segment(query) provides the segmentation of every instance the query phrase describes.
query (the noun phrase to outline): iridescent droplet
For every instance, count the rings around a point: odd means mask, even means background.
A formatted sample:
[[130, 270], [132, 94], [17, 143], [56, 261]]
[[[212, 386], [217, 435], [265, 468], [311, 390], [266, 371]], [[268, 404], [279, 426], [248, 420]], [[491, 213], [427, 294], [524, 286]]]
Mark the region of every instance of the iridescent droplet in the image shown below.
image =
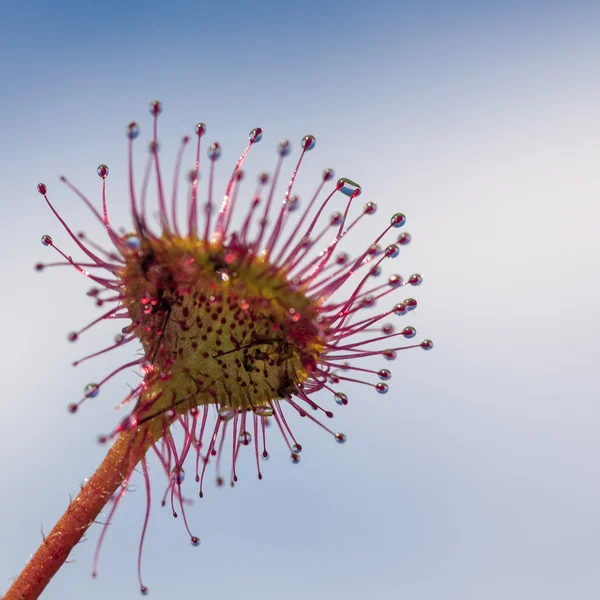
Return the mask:
[[330, 225], [333, 226], [339, 225], [342, 221], [342, 214], [338, 211], [335, 212], [330, 215]]
[[390, 276], [388, 280], [388, 284], [392, 287], [397, 287], [401, 286], [403, 282], [401, 276], [397, 274], [394, 274]]
[[364, 207], [364, 211], [363, 209], [364, 214], [371, 215], [376, 213], [377, 209], [377, 204], [374, 202], [367, 202]]
[[331, 180], [334, 178], [335, 174], [334, 170], [330, 168], [326, 168], [323, 172], [323, 181], [326, 182]]
[[261, 141], [263, 134], [262, 129], [259, 127], [251, 130], [249, 134], [249, 139], [250, 143], [257, 143]]
[[402, 227], [405, 223], [406, 222], [406, 218], [404, 214], [401, 213], [397, 213], [392, 216], [390, 221], [392, 226], [396, 228]]
[[132, 140], [138, 137], [140, 132], [140, 128], [138, 124], [136, 122], [132, 121], [126, 127], [126, 134], [129, 139]]
[[86, 397], [91, 398], [97, 397], [99, 393], [99, 385], [96, 383], [90, 383], [85, 386], [84, 391]]
[[269, 406], [257, 406], [254, 411], [256, 415], [264, 417], [268, 417], [272, 416], [274, 411], [272, 410], [274, 409]]
[[316, 144], [316, 138], [312, 135], [308, 134], [303, 137], [301, 143], [301, 147], [306, 151], [312, 150], [315, 146]]
[[375, 387], [377, 391], [381, 394], [384, 394], [388, 392], [389, 388], [389, 387], [387, 384], [383, 383], [377, 383]]
[[289, 140], [285, 139], [284, 139], [280, 141], [278, 148], [278, 152], [281, 157], [287, 156], [291, 151], [291, 144]]
[[211, 161], [215, 161], [220, 157], [221, 151], [220, 144], [217, 142], [215, 142], [209, 146], [208, 152], [208, 156]]
[[37, 186], [37, 190], [40, 194], [45, 195], [47, 192], [47, 188], [45, 184], [41, 183], [40, 182]]
[[239, 438], [238, 438], [241, 445], [243, 445], [247, 446], [251, 443], [252, 439], [252, 435], [247, 431], [244, 431], [239, 434]]
[[229, 406], [222, 406], [219, 410], [218, 412], [219, 416], [222, 420], [229, 420], [234, 417], [236, 413], [235, 409]]
[[341, 392], [338, 392], [334, 394], [334, 398], [335, 402], [339, 405], [347, 405], [348, 403], [348, 398], [346, 394]]
[[382, 350], [382, 354], [385, 359], [390, 361], [396, 359], [397, 355], [396, 351], [392, 349], [387, 349], [383, 351]]
[[407, 326], [402, 330], [402, 334], [405, 338], [410, 339], [414, 338], [416, 334], [416, 330], [415, 328], [411, 326]]
[[296, 211], [299, 207], [300, 203], [300, 197], [294, 194], [291, 194], [288, 198], [286, 203], [286, 207], [288, 211], [288, 212], [292, 212]]
[[408, 311], [412, 311], [412, 310], [416, 309], [418, 303], [417, 302], [414, 298], [407, 298], [402, 302], [406, 307]]
[[265, 461], [269, 460], [270, 457], [267, 451], [266, 450], [261, 453], [261, 458], [264, 462]]
[[398, 256], [400, 251], [398, 246], [394, 244], [390, 244], [392, 245], [388, 245], [385, 251], [386, 256], [390, 258], [394, 258]]
[[401, 316], [405, 315], [408, 311], [408, 309], [404, 303], [397, 303], [394, 307], [393, 311], [395, 315], [400, 316]]
[[133, 233], [129, 233], [121, 238], [126, 248], [131, 249], [140, 249], [140, 240], [137, 235]]
[[432, 340], [426, 339], [427, 340], [423, 340], [420, 345], [424, 350], [430, 350], [433, 348], [433, 344]]
[[297, 464], [300, 462], [301, 458], [298, 454], [291, 454], [290, 459], [292, 463]]
[[185, 477], [185, 473], [184, 469], [180, 466], [174, 466], [171, 472], [171, 477], [174, 483], [179, 485], [184, 482]]
[[398, 237], [397, 242], [398, 244], [405, 245], [409, 244], [411, 240], [411, 235], [407, 232], [402, 232]]
[[109, 173], [109, 169], [107, 165], [104, 164], [100, 164], [97, 168], [97, 173], [102, 179], [106, 179]]
[[197, 547], [201, 544], [199, 543], [201, 543], [199, 538], [195, 536], [192, 536], [190, 540], [192, 546]]
[[337, 184], [337, 189], [349, 197], [354, 198], [360, 195], [362, 191], [360, 185], [353, 181], [347, 178], [339, 178]]
[[76, 332], [69, 332], [67, 336], [68, 341], [73, 342], [77, 341], [78, 337], [78, 333]]
[[294, 454], [298, 454], [302, 452], [302, 446], [299, 444], [294, 444], [291, 449], [293, 453]]
[[207, 128], [206, 124], [202, 122], [198, 122], [195, 126], [195, 131], [198, 137], [202, 137], [206, 132]]
[[414, 274], [413, 274], [409, 277], [408, 282], [411, 285], [416, 286], [421, 284], [423, 280], [422, 276], [420, 274], [416, 273]]
[[346, 435], [343, 433], [336, 433], [335, 436], [336, 441], [341, 444], [345, 443], [347, 438], [346, 439]]
[[377, 374], [380, 379], [385, 381], [390, 379], [391, 377], [391, 372], [387, 369], [380, 369]]
[[159, 100], [154, 100], [149, 103], [150, 114], [157, 116], [162, 112], [162, 104]]
[[41, 241], [44, 246], [51, 246], [53, 242], [51, 237], [48, 235], [46, 234], [41, 236]]
[[149, 590], [147, 586], [143, 586], [143, 584], [140, 588], [140, 591], [141, 595], [146, 596], [149, 594]]

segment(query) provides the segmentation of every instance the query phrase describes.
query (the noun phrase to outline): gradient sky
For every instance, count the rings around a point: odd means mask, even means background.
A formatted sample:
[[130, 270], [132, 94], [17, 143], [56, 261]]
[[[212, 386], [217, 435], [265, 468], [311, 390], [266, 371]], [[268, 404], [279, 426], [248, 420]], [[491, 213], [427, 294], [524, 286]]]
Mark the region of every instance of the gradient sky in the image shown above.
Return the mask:
[[[36, 274], [33, 264], [52, 255], [38, 240], [46, 232], [68, 253], [75, 250], [35, 190], [38, 181], [47, 182], [50, 196], [74, 228], [96, 234], [87, 211], [57, 180], [65, 173], [97, 202], [100, 188], [95, 166], [104, 161], [111, 167], [109, 190], [113, 221], [128, 226], [124, 124], [136, 118], [146, 140], [150, 126], [147, 102], [158, 97], [164, 104], [161, 126], [162, 157], [171, 165], [180, 138], [200, 119], [223, 147], [220, 180], [226, 177], [253, 127], [261, 126], [266, 134], [248, 163], [248, 174], [273, 168], [277, 141], [289, 136], [297, 151], [302, 134], [313, 133], [318, 141], [297, 185], [301, 198], [308, 198], [324, 166], [361, 183], [365, 200], [377, 201], [380, 210], [359, 235], [372, 240], [393, 212], [404, 211], [413, 241], [393, 264], [403, 275], [421, 271], [425, 283], [410, 292], [420, 301], [418, 310], [402, 320], [436, 343], [433, 352], [410, 351], [397, 358], [388, 396], [348, 386], [349, 406], [336, 411], [335, 425], [349, 437], [344, 447], [302, 421], [293, 424], [304, 449], [302, 463], [294, 467], [276, 434], [262, 482], [257, 481], [250, 454], [242, 459], [237, 489], [219, 489], [209, 480], [206, 494], [187, 513], [203, 545], [192, 548], [182, 524], [158, 505], [164, 478], [155, 467], [155, 496], [142, 569], [152, 598], [190, 597], [304, 600], [310, 598], [445, 600], [597, 599], [600, 594], [600, 410], [597, 386], [599, 276], [600, 10], [591, 3], [519, 2], [267, 2], [245, 3], [70, 2], [38, 3], [27, 1], [3, 5], [0, 33], [1, 260], [3, 339], [0, 350], [4, 387], [0, 425], [0, 594], [4, 590], [65, 509], [70, 496], [103, 458], [95, 436], [111, 430], [119, 417], [113, 409], [137, 375], [128, 372], [105, 387], [97, 399], [74, 417], [64, 409], [83, 389], [132, 355], [130, 348], [72, 369], [70, 362], [107, 344], [117, 329], [104, 323], [72, 346], [65, 336], [97, 316], [81, 277], [65, 268]], [[89, 577], [100, 526], [93, 527], [42, 596], [50, 600], [139, 597], [135, 568], [145, 500], [140, 476], [117, 513], [101, 552], [98, 580]]]

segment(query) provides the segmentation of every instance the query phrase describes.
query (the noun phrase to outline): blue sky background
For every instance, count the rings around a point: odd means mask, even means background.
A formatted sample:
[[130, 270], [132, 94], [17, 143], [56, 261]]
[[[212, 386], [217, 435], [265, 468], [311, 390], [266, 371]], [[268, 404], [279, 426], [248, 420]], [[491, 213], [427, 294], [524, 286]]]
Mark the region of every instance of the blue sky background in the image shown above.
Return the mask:
[[[0, 26], [0, 149], [0, 245], [3, 389], [0, 428], [0, 594], [40, 543], [40, 525], [48, 532], [105, 453], [94, 440], [118, 421], [113, 408], [137, 376], [129, 372], [114, 381], [75, 418], [64, 409], [86, 386], [128, 358], [131, 348], [72, 369], [70, 362], [103, 346], [117, 331], [107, 322], [73, 345], [65, 337], [98, 314], [85, 294], [87, 282], [70, 270], [35, 273], [31, 265], [52, 255], [38, 241], [47, 232], [69, 253], [71, 244], [34, 189], [44, 180], [57, 207], [75, 229], [95, 232], [86, 209], [57, 180], [64, 173], [97, 201], [99, 197], [98, 163], [110, 165], [109, 193], [113, 222], [128, 225], [124, 124], [135, 118], [149, 133], [148, 101], [159, 97], [165, 106], [160, 122], [163, 160], [172, 165], [179, 140], [200, 119], [209, 125], [208, 139], [221, 141], [220, 178], [226, 178], [253, 127], [261, 126], [266, 133], [248, 161], [248, 174], [273, 167], [278, 139], [314, 134], [318, 141], [297, 184], [301, 198], [308, 198], [324, 166], [361, 183], [364, 199], [377, 201], [380, 210], [357, 239], [372, 239], [394, 211], [405, 212], [413, 241], [389, 271], [423, 272], [425, 284], [410, 292], [420, 301], [418, 310], [402, 321], [436, 342], [434, 352], [405, 352], [395, 363], [390, 394], [383, 396], [349, 387], [350, 406], [336, 411], [335, 426], [349, 436], [343, 447], [303, 421], [293, 425], [304, 448], [302, 463], [294, 467], [274, 430], [263, 481], [257, 481], [250, 456], [243, 457], [237, 489], [217, 489], [209, 479], [206, 495], [187, 512], [203, 545], [192, 548], [182, 525], [158, 506], [164, 476], [153, 477], [156, 494], [144, 558], [144, 577], [154, 599], [193, 596], [301, 600], [309, 597], [442, 599], [596, 599], [600, 593], [600, 412], [597, 389], [599, 206], [600, 10], [591, 3], [301, 2], [297, 3], [87, 2], [5, 3]], [[118, 512], [102, 550], [99, 578], [91, 580], [92, 558], [100, 527], [94, 527], [47, 589], [43, 598], [133, 598], [139, 595], [135, 569], [144, 502], [141, 476]]]

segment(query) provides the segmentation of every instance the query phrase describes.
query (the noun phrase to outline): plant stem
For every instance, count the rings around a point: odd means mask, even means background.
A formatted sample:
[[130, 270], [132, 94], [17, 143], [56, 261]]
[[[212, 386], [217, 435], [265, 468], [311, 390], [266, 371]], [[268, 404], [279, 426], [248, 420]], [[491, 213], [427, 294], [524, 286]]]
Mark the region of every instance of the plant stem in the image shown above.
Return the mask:
[[34, 600], [38, 598], [52, 578], [68, 557], [71, 551], [80, 540], [130, 472], [144, 455], [150, 445], [148, 432], [144, 427], [130, 432], [121, 433], [94, 474], [82, 488], [79, 494], [70, 504], [67, 510], [43, 542], [24, 569], [4, 596], [2, 600]]

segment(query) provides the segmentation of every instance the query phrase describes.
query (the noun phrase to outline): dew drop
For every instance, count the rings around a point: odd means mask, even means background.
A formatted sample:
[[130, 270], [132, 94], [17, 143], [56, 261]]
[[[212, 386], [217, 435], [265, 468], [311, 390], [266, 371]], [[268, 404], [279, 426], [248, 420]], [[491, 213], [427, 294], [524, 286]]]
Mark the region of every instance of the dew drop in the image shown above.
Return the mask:
[[270, 457], [267, 451], [266, 450], [261, 454], [261, 458], [264, 462], [265, 461], [269, 460]]
[[326, 168], [323, 172], [323, 176], [322, 177], [324, 182], [330, 181], [334, 178], [335, 174], [334, 170], [330, 168]]
[[406, 222], [406, 218], [404, 214], [401, 213], [397, 213], [392, 216], [390, 221], [392, 226], [396, 228], [402, 227], [405, 223]]
[[206, 132], [207, 128], [206, 124], [202, 122], [198, 122], [195, 126], [195, 130], [196, 134], [198, 137], [202, 137]]
[[346, 435], [343, 433], [336, 433], [335, 436], [336, 441], [341, 444], [345, 443], [347, 438], [346, 439]]
[[408, 311], [411, 311], [417, 308], [417, 301], [413, 298], [408, 298], [403, 301], [403, 303], [406, 307]]
[[[281, 157], [284, 157], [288, 155], [291, 151], [291, 144], [289, 140], [285, 139], [284, 139], [280, 141], [278, 148], [278, 152]], [[267, 179], [268, 181], [268, 177], [267, 175]], [[266, 180], [265, 182], [262, 183], [266, 183]]]
[[288, 198], [286, 203], [286, 207], [288, 211], [289, 212], [293, 212], [297, 210], [299, 208], [300, 204], [300, 197], [294, 194], [291, 194]]
[[388, 392], [389, 388], [387, 384], [383, 383], [377, 383], [375, 387], [377, 391], [381, 394], [385, 394]]
[[102, 179], [106, 179], [109, 173], [109, 169], [107, 165], [104, 164], [100, 164], [97, 168], [97, 173]]
[[361, 304], [364, 307], [372, 307], [376, 304], [376, 300], [374, 296], [370, 295], [367, 295], [362, 299]]
[[422, 348], [427, 351], [432, 349], [433, 348], [433, 344], [432, 340], [426, 339], [427, 340], [423, 340], [420, 345], [421, 347]]
[[45, 267], [43, 263], [37, 263], [34, 265], [34, 269], [37, 271], [42, 271], [44, 268]]
[[150, 113], [152, 115], [158, 116], [162, 111], [162, 104], [161, 102], [157, 100], [152, 100], [149, 105]]
[[299, 455], [295, 454], [291, 454], [290, 459], [292, 463], [297, 464], [300, 462], [301, 458]]
[[302, 452], [302, 446], [299, 444], [294, 444], [291, 449], [293, 454], [298, 454]]
[[336, 211], [336, 212], [332, 213], [330, 217], [330, 225], [333, 226], [339, 225], [342, 221], [342, 215], [340, 212]]
[[316, 145], [316, 138], [312, 135], [308, 134], [310, 135], [305, 135], [302, 139], [301, 143], [301, 147], [306, 151], [312, 150]]
[[348, 403], [348, 399], [347, 395], [341, 392], [338, 392], [334, 394], [334, 396], [335, 402], [339, 405], [347, 405]]
[[410, 339], [414, 338], [416, 334], [416, 330], [415, 328], [411, 326], [407, 326], [402, 330], [402, 334], [405, 338]]
[[78, 339], [78, 333], [76, 332], [69, 332], [67, 336], [68, 341], [73, 342], [77, 341]]
[[408, 245], [412, 239], [410, 234], [407, 232], [403, 232], [398, 236], [397, 243], [403, 245]]
[[138, 124], [136, 122], [132, 121], [126, 127], [126, 136], [131, 140], [132, 140], [138, 137], [140, 132], [140, 128]]
[[346, 264], [348, 262], [349, 258], [349, 254], [345, 252], [341, 252], [337, 255], [336, 259], [336, 263], [340, 265]]
[[397, 303], [394, 307], [393, 311], [395, 315], [400, 316], [401, 316], [405, 315], [408, 311], [408, 309], [404, 303], [403, 302], [401, 303]]
[[52, 238], [48, 235], [46, 234], [41, 236], [41, 241], [44, 246], [51, 246], [53, 243]]
[[422, 276], [420, 274], [416, 273], [414, 274], [413, 274], [409, 277], [408, 282], [410, 285], [417, 286], [421, 284], [423, 280]]
[[133, 233], [129, 233], [122, 237], [122, 241], [126, 248], [135, 250], [140, 248], [140, 240], [137, 235]]
[[125, 340], [125, 336], [122, 334], [117, 334], [116, 336], [115, 334], [114, 340], [116, 344], [121, 344]]
[[360, 195], [362, 191], [360, 185], [347, 178], [340, 178], [337, 183], [337, 189], [349, 197], [354, 198]]
[[369, 248], [367, 252], [370, 256], [376, 256], [381, 253], [381, 248], [379, 244], [374, 244], [369, 247]]
[[383, 325], [381, 329], [384, 334], [388, 335], [394, 332], [394, 328], [393, 324], [389, 323], [387, 323]]
[[257, 143], [261, 141], [263, 134], [262, 129], [259, 127], [251, 130], [249, 134], [249, 139], [250, 143]]
[[192, 536], [190, 540], [192, 546], [197, 547], [200, 545], [200, 540], [198, 537], [194, 536]]
[[390, 258], [394, 258], [398, 256], [400, 251], [398, 246], [394, 244], [388, 245], [385, 251], [386, 256]]
[[69, 412], [73, 414], [77, 412], [78, 408], [78, 405], [74, 403], [70, 403], [67, 408]]
[[99, 385], [96, 383], [90, 383], [85, 386], [84, 391], [86, 397], [91, 398], [97, 397], [99, 393]]
[[40, 182], [37, 186], [37, 190], [40, 194], [45, 195], [47, 192], [47, 188], [45, 184], [41, 183]]
[[382, 350], [382, 354], [385, 359], [391, 361], [396, 359], [397, 355], [396, 351], [392, 349], [388, 349], [383, 351]]
[[140, 588], [140, 591], [141, 595], [146, 596], [149, 594], [149, 590], [147, 586], [143, 586], [143, 584]]
[[208, 156], [211, 161], [215, 161], [220, 157], [221, 151], [220, 144], [217, 142], [215, 142], [209, 146], [208, 152]]
[[403, 281], [401, 276], [397, 274], [394, 274], [390, 276], [388, 280], [388, 284], [393, 288], [402, 286]]
[[229, 406], [223, 406], [219, 409], [218, 413], [220, 418], [225, 421], [229, 420], [234, 417], [236, 413], [235, 409]]
[[374, 202], [367, 202], [364, 207], [364, 214], [371, 215], [376, 213], [377, 209], [377, 204]]
[[180, 466], [174, 466], [171, 472], [171, 478], [174, 483], [180, 486], [183, 482], [185, 478], [185, 473], [184, 469]]
[[378, 371], [378, 377], [382, 380], [386, 381], [390, 379], [391, 377], [391, 372], [387, 369], [382, 369]]
[[251, 443], [252, 439], [252, 435], [247, 431], [244, 431], [239, 434], [239, 438], [238, 438], [241, 445], [247, 446]]
[[256, 415], [263, 417], [268, 417], [272, 416], [274, 411], [273, 410], [270, 406], [257, 406], [254, 411]]

